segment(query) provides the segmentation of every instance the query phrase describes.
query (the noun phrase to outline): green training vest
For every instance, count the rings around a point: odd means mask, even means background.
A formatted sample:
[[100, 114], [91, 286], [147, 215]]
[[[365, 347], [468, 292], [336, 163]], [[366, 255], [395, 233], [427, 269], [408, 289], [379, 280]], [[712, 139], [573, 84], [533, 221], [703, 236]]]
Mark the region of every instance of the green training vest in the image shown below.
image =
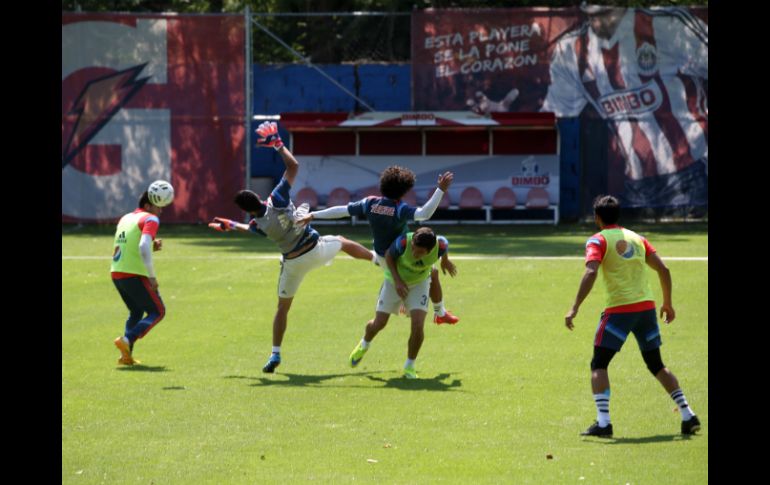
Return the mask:
[[646, 256], [643, 240], [638, 234], [624, 228], [603, 229], [600, 233], [607, 242], [606, 252], [601, 265], [601, 269], [607, 293], [607, 308], [647, 301], [655, 301], [647, 277]]
[[[429, 278], [432, 266], [439, 258], [438, 254], [439, 248], [438, 240], [432, 250], [425, 256], [419, 260], [414, 258], [411, 251], [412, 239], [414, 232], [406, 233], [407, 246], [405, 252], [397, 259], [396, 264], [399, 274], [404, 283], [410, 286]], [[385, 268], [385, 278], [394, 283], [393, 275], [388, 268]]]
[[140, 254], [139, 248], [139, 244], [141, 237], [141, 231], [138, 224], [141, 217], [148, 213], [145, 212], [125, 214], [119, 221], [115, 235], [113, 255], [111, 267], [111, 272], [118, 272], [141, 275], [148, 277], [149, 274]]

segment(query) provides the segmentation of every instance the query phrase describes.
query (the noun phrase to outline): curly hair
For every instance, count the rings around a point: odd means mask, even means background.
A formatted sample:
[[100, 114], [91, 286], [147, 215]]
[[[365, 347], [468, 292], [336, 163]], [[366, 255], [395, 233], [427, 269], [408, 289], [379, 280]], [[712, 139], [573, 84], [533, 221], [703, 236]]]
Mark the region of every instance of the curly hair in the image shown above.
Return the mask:
[[380, 191], [382, 195], [390, 199], [397, 200], [404, 196], [414, 186], [416, 179], [414, 172], [407, 168], [394, 165], [388, 167], [381, 173], [380, 180]]

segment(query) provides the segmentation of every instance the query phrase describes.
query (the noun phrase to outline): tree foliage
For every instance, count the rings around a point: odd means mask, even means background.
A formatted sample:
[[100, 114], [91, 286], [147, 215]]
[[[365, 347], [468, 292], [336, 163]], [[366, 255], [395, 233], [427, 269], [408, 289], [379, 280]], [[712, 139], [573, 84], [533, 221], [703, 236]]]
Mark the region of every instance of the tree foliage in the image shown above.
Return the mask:
[[[316, 63], [408, 62], [411, 56], [410, 25], [410, 11], [430, 8], [500, 8], [523, 7], [577, 7], [581, 0], [316, 0], [62, 0], [62, 11], [112, 12], [243, 13], [248, 4], [255, 21], [281, 39], [302, 56]], [[252, 58], [254, 62], [264, 64], [302, 61], [257, 26], [252, 25]], [[592, 3], [630, 7], [671, 6], [708, 6], [707, 0], [676, 1], [622, 0], [598, 0]], [[391, 15], [364, 16], [332, 15], [347, 12], [383, 12]], [[303, 13], [329, 13], [329, 15], [313, 16], [266, 15], [271, 14], [298, 14]]]

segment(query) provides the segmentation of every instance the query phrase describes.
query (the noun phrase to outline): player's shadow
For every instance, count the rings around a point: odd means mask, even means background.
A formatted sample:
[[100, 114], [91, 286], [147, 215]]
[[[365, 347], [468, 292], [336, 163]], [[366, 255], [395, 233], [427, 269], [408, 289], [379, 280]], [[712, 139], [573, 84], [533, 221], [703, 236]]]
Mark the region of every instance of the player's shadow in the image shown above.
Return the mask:
[[642, 437], [624, 437], [602, 438], [583, 439], [587, 442], [612, 445], [623, 444], [642, 444], [668, 442], [687, 441], [691, 439], [692, 435], [672, 434], [667, 435], [658, 435]]
[[[302, 387], [309, 386], [313, 387], [318, 386], [332, 379], [341, 378], [352, 376], [363, 376], [374, 372], [366, 372], [339, 374], [317, 375], [311, 375], [284, 373], [276, 372], [272, 377], [255, 377], [231, 375], [232, 376], [224, 376], [225, 379], [245, 379], [257, 381], [251, 386], [283, 386]], [[356, 387], [354, 386], [333, 386], [325, 385], [322, 387]], [[285, 376], [287, 379], [280, 378]]]
[[450, 383], [447, 379], [452, 375], [448, 373], [443, 373], [431, 378], [408, 379], [403, 376], [399, 376], [386, 379], [379, 377], [367, 376], [368, 379], [377, 382], [384, 382], [383, 388], [392, 388], [409, 391], [419, 390], [434, 391], [449, 391], [454, 390], [462, 386], [461, 379], [453, 379]]
[[170, 371], [164, 366], [148, 366], [140, 364], [136, 364], [131, 366], [125, 366], [117, 368], [118, 371], [125, 372], [166, 372]]

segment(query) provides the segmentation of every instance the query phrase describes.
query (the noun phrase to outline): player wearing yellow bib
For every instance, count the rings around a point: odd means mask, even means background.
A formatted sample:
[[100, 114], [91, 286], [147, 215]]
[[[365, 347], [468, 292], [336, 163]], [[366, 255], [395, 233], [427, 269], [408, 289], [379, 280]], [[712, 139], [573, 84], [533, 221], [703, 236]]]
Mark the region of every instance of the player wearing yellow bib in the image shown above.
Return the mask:
[[141, 197], [136, 210], [123, 216], [119, 221], [115, 235], [111, 272], [112, 281], [130, 312], [125, 325], [124, 335], [115, 339], [114, 344], [122, 352], [118, 363], [124, 365], [132, 365], [140, 362], [133, 358], [134, 343], [145, 335], [165, 317], [165, 307], [158, 291], [158, 284], [152, 260], [152, 252], [162, 249], [162, 239], [155, 239], [159, 226], [159, 216], [163, 209], [152, 204], [146, 190]]
[[607, 306], [601, 317], [595, 336], [591, 381], [598, 419], [581, 435], [611, 437], [613, 432], [609, 411], [610, 386], [607, 368], [615, 353], [619, 352], [630, 332], [634, 334], [647, 367], [671, 396], [678, 406], [682, 417], [681, 434], [693, 434], [700, 429], [700, 422], [690, 407], [674, 374], [663, 364], [660, 352], [661, 338], [656, 315], [654, 298], [647, 278], [647, 265], [657, 272], [663, 293], [660, 315], [667, 324], [674, 320], [675, 312], [672, 303], [672, 282], [670, 272], [658, 255], [654, 247], [644, 238], [634, 232], [617, 225], [620, 213], [619, 201], [613, 196], [598, 196], [593, 204], [595, 220], [601, 231], [588, 239], [586, 246], [586, 270], [580, 284], [574, 304], [565, 317], [565, 324], [570, 331], [574, 328], [573, 320], [577, 315], [579, 307], [592, 289], [600, 267], [607, 292]]
[[398, 314], [402, 300], [411, 318], [411, 330], [408, 346], [407, 360], [404, 366], [404, 377], [412, 379], [418, 378], [414, 364], [424, 339], [424, 322], [427, 315], [432, 265], [441, 259], [441, 267], [444, 272], [448, 271], [453, 278], [456, 274], [456, 267], [448, 258], [448, 241], [442, 236], [436, 236], [430, 228], [422, 227], [416, 231], [400, 236], [392, 243], [385, 256], [387, 269], [378, 299], [375, 318], [367, 323], [364, 336], [350, 355], [349, 362], [352, 367], [356, 367], [367, 351], [373, 338], [385, 327], [391, 314]]

